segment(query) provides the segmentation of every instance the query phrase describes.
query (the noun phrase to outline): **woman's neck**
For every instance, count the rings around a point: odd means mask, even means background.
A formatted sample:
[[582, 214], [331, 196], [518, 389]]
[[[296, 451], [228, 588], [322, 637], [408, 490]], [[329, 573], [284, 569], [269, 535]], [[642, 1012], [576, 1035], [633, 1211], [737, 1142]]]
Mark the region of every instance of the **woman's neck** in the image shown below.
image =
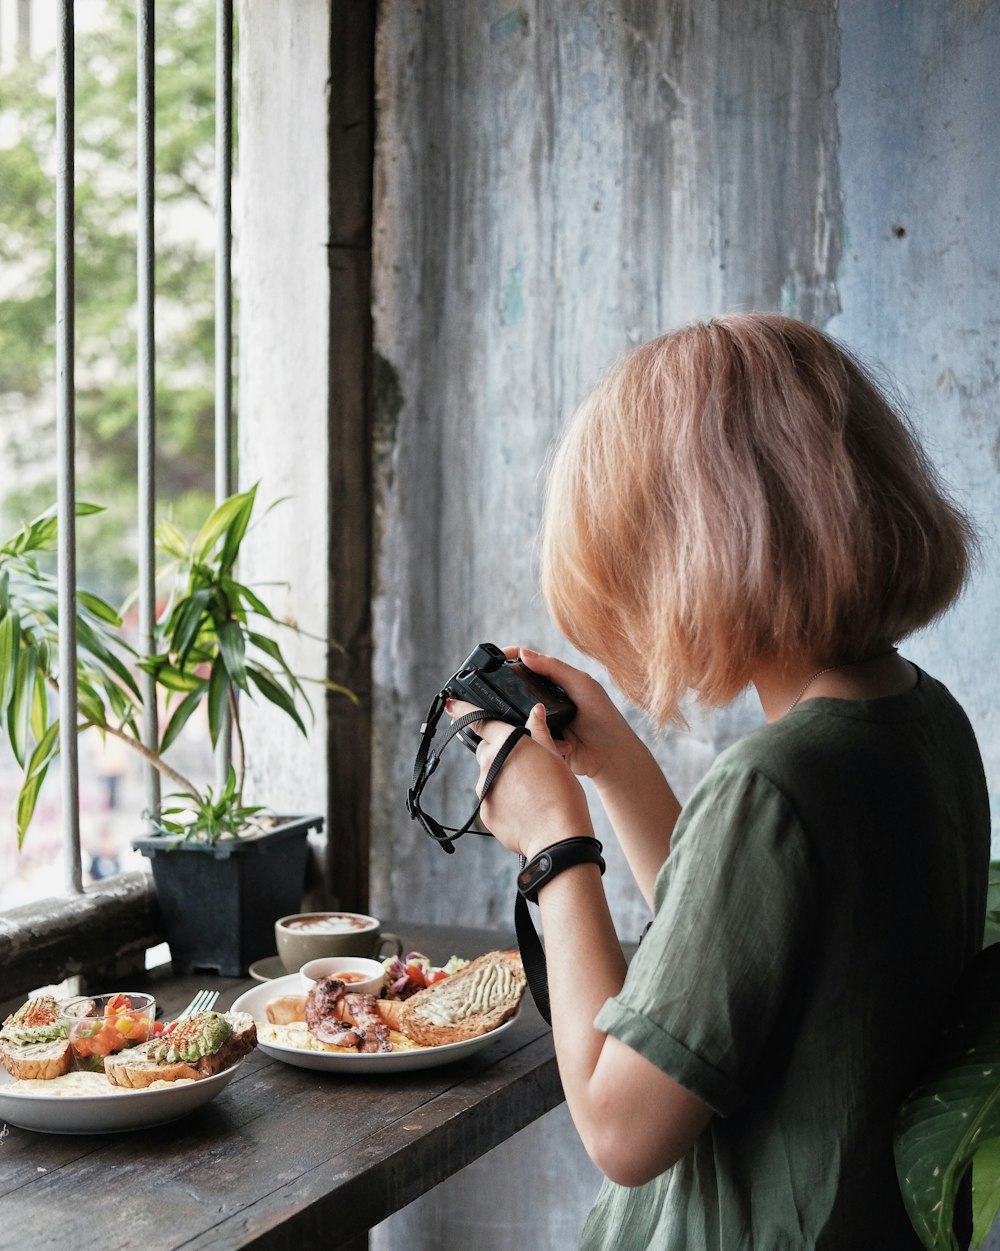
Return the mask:
[[913, 665], [898, 655], [895, 650], [886, 648], [867, 658], [856, 662], [824, 662], [821, 657], [807, 657], [791, 662], [778, 659], [761, 663], [755, 671], [752, 679], [768, 722], [777, 721], [799, 704], [820, 697], [850, 700], [876, 698], [903, 693], [916, 685], [917, 675]]

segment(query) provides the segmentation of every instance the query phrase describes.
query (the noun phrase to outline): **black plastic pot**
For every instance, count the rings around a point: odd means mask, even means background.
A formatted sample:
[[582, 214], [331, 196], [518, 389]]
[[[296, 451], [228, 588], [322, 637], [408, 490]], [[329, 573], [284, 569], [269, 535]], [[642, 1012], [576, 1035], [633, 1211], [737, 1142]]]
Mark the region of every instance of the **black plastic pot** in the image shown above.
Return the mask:
[[307, 834], [323, 827], [323, 817], [313, 815], [283, 819], [274, 829], [243, 838], [223, 840], [212, 846], [184, 842], [171, 849], [167, 838], [150, 835], [133, 840], [133, 846], [150, 859], [156, 895], [175, 971], [185, 974], [210, 970], [226, 976], [245, 976], [251, 963], [275, 953], [274, 921], [301, 908], [308, 852]]

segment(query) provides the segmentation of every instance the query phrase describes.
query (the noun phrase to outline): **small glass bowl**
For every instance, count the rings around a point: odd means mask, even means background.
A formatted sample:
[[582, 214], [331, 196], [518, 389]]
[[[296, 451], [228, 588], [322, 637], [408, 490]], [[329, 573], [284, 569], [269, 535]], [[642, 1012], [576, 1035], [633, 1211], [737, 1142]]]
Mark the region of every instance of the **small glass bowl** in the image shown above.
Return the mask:
[[141, 992], [117, 992], [106, 994], [76, 997], [63, 1005], [61, 1015], [73, 1053], [74, 1066], [80, 1070], [104, 1072], [104, 1057], [147, 1041], [153, 1034], [156, 1006], [154, 996]]

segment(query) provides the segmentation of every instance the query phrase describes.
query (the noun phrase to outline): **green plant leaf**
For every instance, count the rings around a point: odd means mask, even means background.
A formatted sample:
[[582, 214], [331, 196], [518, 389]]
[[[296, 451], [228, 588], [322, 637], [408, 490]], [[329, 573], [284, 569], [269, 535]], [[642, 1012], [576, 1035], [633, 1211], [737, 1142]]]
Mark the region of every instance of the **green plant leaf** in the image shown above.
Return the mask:
[[243, 507], [236, 513], [226, 531], [226, 536], [220, 558], [220, 567], [224, 572], [232, 569], [238, 557], [241, 544], [246, 533], [253, 510], [257, 488], [256, 483], [243, 497]]
[[204, 588], [193, 592], [175, 604], [170, 623], [170, 639], [172, 650], [178, 657], [179, 663], [183, 664], [198, 635], [200, 623], [211, 595], [210, 590]]
[[245, 647], [243, 631], [237, 622], [231, 620], [218, 631], [219, 649], [226, 669], [232, 683], [246, 690]]
[[93, 594], [79, 589], [77, 595], [79, 603], [94, 616], [115, 627], [121, 627], [122, 620], [118, 612], [104, 600]]
[[203, 688], [204, 681], [195, 674], [179, 669], [172, 665], [163, 665], [157, 670], [156, 681], [167, 690], [185, 693]]
[[244, 584], [227, 580], [224, 584], [232, 598], [244, 600], [254, 613], [269, 620], [275, 620], [273, 613], [267, 605], [257, 595], [253, 590]]
[[82, 673], [78, 675], [77, 690], [79, 707], [88, 721], [99, 726], [105, 724], [106, 719], [105, 708], [98, 691], [89, 676]]
[[182, 561], [187, 561], [191, 555], [188, 546], [183, 534], [174, 523], [167, 519], [162, 519], [155, 528], [155, 543], [160, 550], [173, 557]]
[[5, 716], [13, 694], [19, 655], [21, 634], [19, 616], [13, 612], [9, 612], [0, 622], [0, 717]]
[[18, 795], [16, 816], [18, 847], [20, 851], [35, 808], [39, 791], [48, 769], [49, 764], [59, 749], [59, 721], [54, 721], [48, 726], [33, 752], [27, 768], [25, 780]]
[[247, 493], [232, 495], [214, 509], [201, 528], [192, 546], [193, 560], [200, 562], [205, 561], [215, 544], [231, 524], [240, 516], [246, 505]]
[[206, 684], [200, 681], [198, 689], [192, 691], [181, 700], [171, 717], [163, 734], [160, 746], [160, 752], [165, 753], [173, 743], [193, 713], [199, 706], [203, 697]]
[[983, 950], [966, 970], [943, 1017], [943, 1029], [932, 1058], [920, 1082], [904, 1102], [897, 1117], [894, 1139], [896, 1168], [904, 1202], [914, 1228], [928, 1251], [958, 1251], [952, 1227], [957, 1190], [968, 1168], [983, 1143], [1000, 1136], [1000, 944]]
[[24, 768], [28, 752], [31, 714], [34, 700], [35, 682], [37, 667], [36, 655], [33, 648], [21, 648], [19, 662], [16, 669], [13, 695], [8, 710], [8, 732], [12, 750], [19, 765]]
[[221, 655], [213, 662], [208, 685], [208, 715], [210, 736], [213, 747], [217, 744], [219, 734], [222, 728], [227, 707], [229, 694], [231, 687]]
[[275, 680], [274, 676], [262, 667], [255, 664], [248, 664], [247, 671], [251, 680], [263, 696], [293, 720], [304, 736], [308, 736], [306, 728], [289, 693]]
[[48, 724], [48, 694], [43, 674], [40, 670], [36, 670], [35, 682], [30, 715], [30, 727], [33, 738], [37, 742], [43, 738]]
[[1000, 1211], [1000, 1139], [990, 1139], [979, 1148], [973, 1161], [973, 1248], [979, 1248], [991, 1230]]

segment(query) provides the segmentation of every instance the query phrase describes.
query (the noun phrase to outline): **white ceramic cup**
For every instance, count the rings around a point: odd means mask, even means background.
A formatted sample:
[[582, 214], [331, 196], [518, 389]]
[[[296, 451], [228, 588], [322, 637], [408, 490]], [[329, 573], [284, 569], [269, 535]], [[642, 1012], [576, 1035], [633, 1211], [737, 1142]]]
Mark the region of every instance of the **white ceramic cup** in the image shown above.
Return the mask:
[[[300, 968], [300, 978], [306, 993], [320, 980], [327, 977], [334, 977], [344, 981], [348, 992], [378, 995], [384, 988], [387, 976], [381, 963], [371, 959], [348, 956], [333, 956], [314, 959], [307, 962]], [[347, 978], [347, 974], [361, 974], [358, 978]]]

